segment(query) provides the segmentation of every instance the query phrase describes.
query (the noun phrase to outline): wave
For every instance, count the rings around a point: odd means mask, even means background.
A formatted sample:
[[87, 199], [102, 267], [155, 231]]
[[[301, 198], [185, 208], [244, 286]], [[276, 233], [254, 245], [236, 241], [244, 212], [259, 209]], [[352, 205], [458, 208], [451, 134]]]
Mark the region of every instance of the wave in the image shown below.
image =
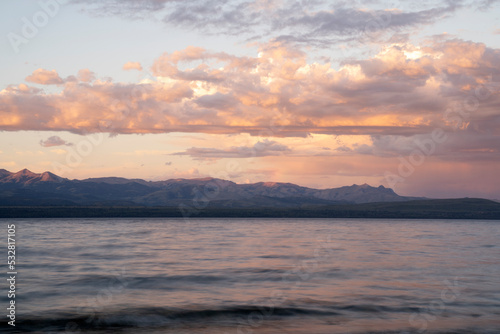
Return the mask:
[[66, 329], [72, 327], [81, 330], [96, 330], [110, 328], [118, 329], [123, 328], [168, 327], [173, 325], [202, 323], [207, 324], [216, 324], [222, 322], [228, 324], [241, 325], [246, 323], [249, 317], [267, 317], [271, 318], [306, 316], [333, 316], [339, 314], [335, 312], [291, 307], [246, 306], [236, 306], [225, 308], [215, 308], [187, 309], [154, 307], [128, 308], [105, 312], [85, 314], [73, 314], [61, 311], [32, 316], [23, 316], [19, 323], [19, 327], [26, 331], [39, 331], [42, 327], [53, 331]]
[[[64, 332], [69, 333], [86, 332], [120, 332], [147, 333], [153, 330], [159, 330], [163, 333], [176, 333], [175, 329], [181, 327], [185, 329], [204, 327], [215, 330], [220, 327], [228, 328], [251, 327], [254, 333], [259, 333], [253, 325], [256, 321], [261, 323], [265, 322], [280, 321], [301, 324], [307, 323], [311, 325], [322, 319], [331, 323], [339, 323], [350, 319], [355, 322], [352, 316], [352, 312], [358, 313], [355, 318], [369, 318], [371, 313], [414, 312], [414, 308], [392, 308], [375, 305], [331, 305], [318, 308], [310, 308], [289, 306], [283, 307], [271, 307], [263, 305], [255, 306], [234, 306], [222, 308], [207, 307], [203, 308], [178, 308], [154, 307], [124, 308], [87, 314], [78, 314], [60, 310], [36, 315], [24, 315], [19, 319], [16, 329], [22, 330], [17, 333], [50, 333]], [[426, 334], [497, 334], [499, 331], [489, 331], [485, 329], [469, 328], [444, 331], [434, 331], [428, 330]], [[419, 333], [415, 329], [402, 329], [394, 332], [388, 331], [351, 332], [358, 334], [408, 334]]]
[[[106, 286], [110, 281], [114, 281], [118, 278], [127, 284], [127, 287], [131, 289], [156, 289], [160, 290], [165, 289], [177, 289], [181, 284], [192, 288], [192, 284], [203, 285], [224, 284], [238, 282], [261, 282], [265, 281], [278, 282], [284, 281], [289, 282], [300, 281], [300, 276], [290, 270], [276, 269], [248, 268], [249, 269], [218, 271], [208, 271], [204, 273], [181, 275], [165, 275], [165, 274], [153, 276], [131, 276], [127, 273], [117, 271], [116, 275], [84, 275], [74, 279], [72, 277], [52, 283], [53, 285], [60, 286], [85, 287]], [[318, 278], [335, 276], [329, 271], [314, 273], [314, 277]]]

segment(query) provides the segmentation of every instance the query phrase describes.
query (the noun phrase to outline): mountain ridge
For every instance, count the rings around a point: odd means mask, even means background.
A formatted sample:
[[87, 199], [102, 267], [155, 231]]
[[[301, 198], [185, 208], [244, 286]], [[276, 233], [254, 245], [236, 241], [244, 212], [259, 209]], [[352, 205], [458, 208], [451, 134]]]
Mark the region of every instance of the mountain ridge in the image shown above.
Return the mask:
[[24, 169], [15, 173], [2, 169], [0, 173], [0, 205], [44, 205], [56, 203], [59, 199], [68, 205], [127, 205], [164, 206], [189, 205], [201, 201], [208, 203], [207, 206], [226, 207], [251, 207], [264, 206], [293, 207], [300, 205], [353, 204], [380, 202], [397, 202], [423, 198], [400, 196], [391, 189], [383, 186], [373, 187], [367, 184], [346, 186], [337, 188], [321, 189], [308, 188], [291, 183], [269, 182], [261, 182], [249, 184], [238, 184], [232, 181], [208, 177], [191, 179], [171, 179], [160, 181], [148, 181], [141, 179], [131, 179], [116, 177], [91, 178], [80, 180], [63, 178], [50, 172], [36, 173]]
[[247, 218], [251, 217], [302, 218], [343, 218], [426, 219], [481, 219], [500, 220], [500, 203], [485, 199], [464, 198], [460, 199], [430, 199], [400, 196], [391, 189], [383, 186], [373, 187], [365, 184], [326, 189], [318, 189], [303, 187], [290, 183], [268, 182], [260, 182], [252, 184], [237, 184], [231, 181], [212, 178], [186, 179], [173, 179], [161, 181], [150, 181], [113, 177], [72, 180], [60, 177], [50, 172], [34, 173], [26, 169], [13, 173], [0, 168], [0, 218], [20, 218], [151, 217], [206, 217]]

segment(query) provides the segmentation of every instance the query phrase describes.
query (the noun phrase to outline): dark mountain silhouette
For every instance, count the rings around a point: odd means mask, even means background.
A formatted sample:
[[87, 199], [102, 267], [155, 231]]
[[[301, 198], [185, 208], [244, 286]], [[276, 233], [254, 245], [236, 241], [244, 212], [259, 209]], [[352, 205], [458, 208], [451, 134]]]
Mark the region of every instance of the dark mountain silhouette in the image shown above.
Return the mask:
[[238, 184], [225, 180], [211, 178], [189, 179], [174, 179], [154, 182], [137, 179], [129, 179], [116, 177], [96, 178], [81, 180], [70, 180], [48, 172], [38, 174], [25, 169], [15, 173], [0, 169], [0, 218], [71, 217], [270, 217], [292, 218], [296, 217], [311, 218], [408, 218], [431, 219], [500, 219], [500, 203], [489, 200], [468, 198], [456, 199], [425, 199], [399, 196], [392, 190], [382, 186], [356, 185], [330, 189], [313, 189], [289, 183], [262, 182], [253, 184]]
[[177, 206], [181, 204], [190, 205], [200, 203], [205, 207], [249, 208], [256, 207], [293, 207], [335, 204], [352, 204], [382, 202], [399, 202], [417, 199], [398, 195], [392, 189], [381, 186], [373, 187], [366, 184], [327, 189], [316, 189], [304, 187], [289, 183], [261, 182], [253, 184], [238, 184], [226, 180], [211, 178], [187, 179], [174, 179], [153, 182], [140, 179], [129, 179], [116, 177], [92, 178], [81, 180], [72, 180], [60, 177], [50, 172], [34, 173], [26, 169], [14, 173], [1, 169], [0, 174], [0, 206], [73, 205], [102, 205]]

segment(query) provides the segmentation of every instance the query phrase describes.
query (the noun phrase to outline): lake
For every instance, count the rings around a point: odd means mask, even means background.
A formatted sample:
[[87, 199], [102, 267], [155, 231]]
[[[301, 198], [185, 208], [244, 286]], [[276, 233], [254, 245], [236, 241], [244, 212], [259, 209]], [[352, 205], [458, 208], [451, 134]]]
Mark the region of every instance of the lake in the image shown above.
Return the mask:
[[[0, 220], [6, 237], [8, 224], [16, 224], [16, 326], [14, 331], [4, 322], [2, 331], [24, 333], [280, 333], [500, 333], [500, 221], [444, 220], [318, 219], [20, 219]], [[2, 305], [8, 307], [7, 286], [2, 294]], [[7, 239], [2, 245], [7, 257]]]

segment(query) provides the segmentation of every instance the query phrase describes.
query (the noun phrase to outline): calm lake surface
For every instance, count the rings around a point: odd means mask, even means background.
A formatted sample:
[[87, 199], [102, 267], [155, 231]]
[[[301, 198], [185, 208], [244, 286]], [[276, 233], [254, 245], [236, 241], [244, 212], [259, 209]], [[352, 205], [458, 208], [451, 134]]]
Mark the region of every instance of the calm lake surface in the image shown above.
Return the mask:
[[[36, 219], [0, 220], [6, 237], [8, 224], [16, 224], [17, 259], [16, 332], [4, 320], [2, 331], [25, 333], [339, 333], [500, 333], [500, 221], [419, 220], [317, 219], [149, 219]], [[5, 287], [1, 299], [5, 315], [8, 301]], [[2, 246], [7, 254], [5, 239]]]

